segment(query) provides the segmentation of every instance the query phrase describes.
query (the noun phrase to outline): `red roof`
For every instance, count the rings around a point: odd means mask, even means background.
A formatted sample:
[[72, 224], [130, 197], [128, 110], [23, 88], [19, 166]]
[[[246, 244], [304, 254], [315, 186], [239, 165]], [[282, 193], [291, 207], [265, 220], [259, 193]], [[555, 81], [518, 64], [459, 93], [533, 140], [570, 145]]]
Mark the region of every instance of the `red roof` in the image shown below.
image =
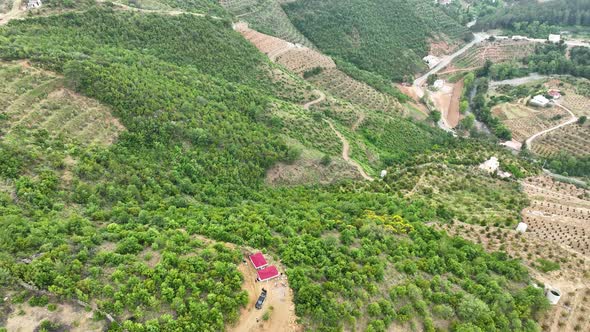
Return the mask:
[[261, 252], [259, 252], [250, 256], [250, 259], [254, 267], [257, 269], [264, 267], [268, 264], [266, 260]]
[[279, 272], [275, 266], [272, 265], [257, 271], [260, 281], [263, 281], [271, 279], [279, 276]]

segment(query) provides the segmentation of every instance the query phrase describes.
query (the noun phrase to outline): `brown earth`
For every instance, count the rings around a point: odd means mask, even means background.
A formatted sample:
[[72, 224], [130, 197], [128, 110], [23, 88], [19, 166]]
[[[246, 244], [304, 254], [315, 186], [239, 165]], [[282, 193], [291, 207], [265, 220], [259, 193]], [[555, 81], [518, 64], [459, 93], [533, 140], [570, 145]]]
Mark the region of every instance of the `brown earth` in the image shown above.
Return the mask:
[[[292, 290], [289, 288], [287, 278], [284, 274], [280, 277], [266, 282], [254, 282], [257, 276], [256, 271], [249, 263], [243, 263], [238, 268], [245, 278], [242, 288], [248, 292], [249, 298], [248, 306], [241, 310], [240, 321], [234, 326], [229, 327], [227, 331], [234, 332], [255, 332], [296, 331], [303, 331], [302, 327], [297, 324], [297, 319], [295, 313]], [[265, 301], [261, 310], [255, 309], [255, 304], [263, 288], [267, 289], [267, 296]], [[263, 316], [267, 312], [269, 312], [269, 319], [264, 321]]]
[[461, 80], [455, 84], [454, 83], [450, 104], [447, 115], [447, 122], [451, 128], [456, 127], [459, 123], [461, 117], [460, 110], [459, 106], [464, 84], [463, 80]]
[[45, 307], [32, 307], [26, 304], [11, 305], [12, 311], [7, 320], [5, 326], [8, 332], [30, 332], [37, 331], [36, 329], [45, 319], [61, 325], [67, 327], [67, 331], [76, 332], [103, 331], [105, 327], [103, 321], [93, 321], [93, 311], [87, 312], [81, 307], [68, 304], [59, 304], [56, 311], [51, 312]]

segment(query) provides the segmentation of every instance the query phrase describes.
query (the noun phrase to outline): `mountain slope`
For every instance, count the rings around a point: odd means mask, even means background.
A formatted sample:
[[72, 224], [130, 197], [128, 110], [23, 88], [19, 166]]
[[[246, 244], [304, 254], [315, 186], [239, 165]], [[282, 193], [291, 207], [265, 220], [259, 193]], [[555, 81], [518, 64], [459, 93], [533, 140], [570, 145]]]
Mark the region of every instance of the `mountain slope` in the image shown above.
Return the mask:
[[462, 39], [469, 37], [468, 31], [426, 0], [391, 1], [375, 0], [329, 0], [325, 1], [313, 0], [300, 0], [284, 4], [283, 7], [295, 26], [320, 49], [327, 54], [341, 58], [353, 64], [359, 68], [375, 72], [388, 79], [401, 80], [406, 75], [411, 75], [426, 68], [421, 60], [429, 51], [429, 39], [437, 40], [445, 40], [452, 44], [460, 43]]
[[[333, 156], [340, 153], [338, 143], [324, 141], [324, 132], [335, 136], [323, 118], [334, 120], [337, 128], [344, 127], [353, 112], [339, 113], [336, 107], [315, 113], [317, 104], [308, 109], [277, 97], [272, 82], [273, 65], [225, 22], [207, 17], [128, 13], [117, 10], [93, 10], [85, 12], [16, 21], [0, 28], [0, 57], [5, 60], [30, 59], [33, 65], [53, 69], [53, 76], [63, 76], [67, 87], [102, 102], [125, 128], [110, 145], [75, 144], [62, 137], [50, 135], [44, 127], [22, 126], [24, 140], [0, 141], [0, 294], [10, 300], [1, 302], [0, 322], [10, 310], [18, 314], [19, 301], [33, 305], [82, 300], [103, 320], [105, 311], [113, 316], [110, 331], [221, 331], [236, 323], [248, 297], [241, 289], [243, 275], [236, 269], [246, 251], [261, 250], [283, 262], [294, 296], [296, 312], [305, 328], [312, 330], [413, 328], [431, 331], [435, 328], [518, 330], [537, 328], [533, 320], [546, 304], [541, 291], [528, 285], [532, 278], [520, 263], [500, 253], [488, 254], [481, 247], [427, 227], [424, 222], [451, 220], [444, 201], [432, 201], [427, 189], [408, 199], [395, 190], [396, 177], [370, 183], [342, 181], [335, 184], [269, 188], [263, 184], [266, 171], [273, 165], [298, 159], [298, 153], [286, 140], [290, 138]], [[381, 122], [378, 118], [356, 126], [373, 149], [394, 155], [395, 168], [427, 161], [468, 167], [493, 154], [525, 170], [534, 168], [506, 152], [480, 142], [456, 140], [434, 128], [425, 129], [401, 119]], [[476, 191], [467, 180], [460, 189], [480, 203], [489, 193]], [[49, 299], [19, 288], [21, 280], [51, 294]], [[421, 142], [395, 139], [393, 130], [421, 137]], [[474, 172], [481, 187], [498, 180]], [[25, 81], [14, 85], [16, 92], [30, 89]], [[0, 117], [7, 127], [14, 118]], [[455, 190], [455, 186], [440, 185], [441, 190]], [[351, 128], [348, 137], [359, 139]], [[3, 103], [14, 96], [1, 95]], [[519, 196], [510, 185], [504, 188]], [[498, 201], [502, 208], [511, 203]], [[218, 243], [205, 242], [204, 236]]]

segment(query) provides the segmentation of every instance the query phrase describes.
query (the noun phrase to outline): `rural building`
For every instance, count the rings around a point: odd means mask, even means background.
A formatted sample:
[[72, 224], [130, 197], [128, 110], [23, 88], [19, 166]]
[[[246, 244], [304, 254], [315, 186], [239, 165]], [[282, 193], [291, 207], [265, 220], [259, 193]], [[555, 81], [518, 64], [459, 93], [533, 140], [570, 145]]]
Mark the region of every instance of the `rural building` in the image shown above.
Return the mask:
[[27, 4], [27, 9], [33, 9], [38, 8], [42, 6], [42, 1], [40, 0], [29, 0]]
[[554, 100], [561, 98], [561, 95], [559, 90], [558, 90], [553, 89], [549, 90], [547, 94], [551, 96]]
[[443, 5], [448, 5], [452, 3], [452, 0], [435, 0], [435, 4], [436, 3]]
[[382, 170], [380, 174], [380, 177], [383, 178], [387, 175], [387, 170]]
[[481, 164], [479, 166], [480, 169], [488, 173], [494, 173], [498, 170], [499, 166], [499, 162], [497, 158], [494, 156], [488, 160]]
[[433, 68], [441, 62], [441, 59], [433, 55], [429, 55], [425, 57], [424, 56], [423, 60], [428, 66], [429, 68]]
[[249, 256], [251, 262], [255, 269], [259, 270], [267, 266], [268, 264], [266, 260], [261, 252], [259, 252], [255, 254]]
[[279, 273], [277, 269], [274, 265], [272, 265], [262, 269], [258, 270], [257, 272], [259, 281], [266, 281], [275, 278], [279, 276]]
[[498, 169], [497, 174], [500, 178], [505, 179], [511, 177], [512, 175], [511, 173], [499, 170]]
[[512, 40], [525, 40], [528, 38], [525, 36], [517, 35], [513, 35], [515, 36], [512, 36]]
[[536, 95], [538, 96], [534, 96], [529, 102], [531, 105], [541, 107], [546, 107], [548, 106], [550, 101], [545, 97], [541, 95]]
[[521, 233], [525, 233], [528, 227], [529, 226], [525, 223], [521, 222], [517, 225], [516, 231]]
[[556, 34], [549, 34], [548, 39], [549, 42], [555, 43], [559, 43], [561, 39], [560, 35]]

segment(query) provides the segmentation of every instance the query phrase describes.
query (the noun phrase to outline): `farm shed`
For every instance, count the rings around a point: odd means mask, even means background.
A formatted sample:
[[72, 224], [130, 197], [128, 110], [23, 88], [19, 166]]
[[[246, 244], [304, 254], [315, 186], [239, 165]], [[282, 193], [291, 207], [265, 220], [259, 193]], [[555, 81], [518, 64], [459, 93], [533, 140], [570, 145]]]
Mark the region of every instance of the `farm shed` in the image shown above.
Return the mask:
[[27, 4], [27, 9], [33, 9], [38, 8], [42, 6], [42, 1], [40, 0], [29, 0]]
[[549, 100], [545, 97], [541, 95], [537, 95], [532, 98], [529, 103], [534, 106], [545, 107], [549, 104]]
[[556, 34], [549, 34], [548, 39], [549, 42], [555, 43], [559, 43], [561, 39], [560, 35]]
[[279, 273], [277, 269], [274, 265], [272, 265], [257, 271], [259, 281], [264, 281], [269, 280], [275, 278], [279, 276]]
[[268, 264], [266, 260], [261, 252], [259, 252], [255, 254], [249, 256], [250, 260], [256, 270], [261, 269], [267, 266]]

